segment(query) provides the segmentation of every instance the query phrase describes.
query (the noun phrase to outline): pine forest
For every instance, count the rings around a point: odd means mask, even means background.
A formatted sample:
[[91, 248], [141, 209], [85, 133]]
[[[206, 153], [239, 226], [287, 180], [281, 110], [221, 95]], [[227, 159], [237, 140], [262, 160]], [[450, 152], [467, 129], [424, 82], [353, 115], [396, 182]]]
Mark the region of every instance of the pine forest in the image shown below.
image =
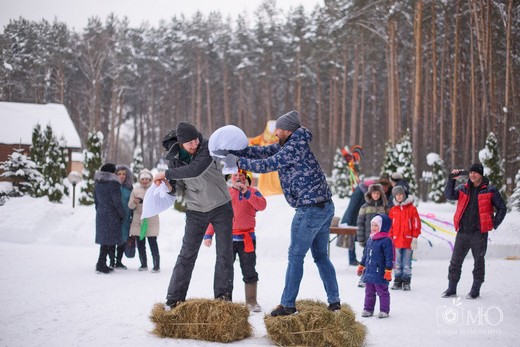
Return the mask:
[[[413, 150], [413, 163], [417, 173], [428, 169], [427, 154], [436, 152], [447, 168], [466, 168], [476, 160], [490, 133], [495, 134], [506, 177], [514, 177], [520, 168], [520, 0], [402, 0], [324, 0], [324, 6], [306, 10], [299, 6], [286, 13], [278, 9], [274, 0], [268, 0], [249, 15], [225, 18], [217, 12], [204, 15], [200, 12], [190, 17], [167, 15], [156, 27], [146, 23], [133, 27], [126, 18], [113, 14], [105, 18], [91, 17], [86, 27], [77, 32], [56, 18], [53, 22], [12, 19], [0, 35], [0, 101], [33, 103], [61, 103], [66, 106], [85, 146], [90, 132], [101, 132], [103, 139], [103, 161], [130, 164], [134, 152], [139, 149], [146, 167], [153, 167], [164, 154], [160, 139], [181, 120], [191, 121], [207, 137], [218, 127], [228, 124], [238, 125], [251, 137], [263, 133], [267, 121], [293, 109], [300, 111], [303, 123], [314, 135], [312, 146], [329, 174], [338, 148], [357, 145], [363, 148], [362, 173], [377, 175], [381, 172], [386, 144], [396, 144], [404, 134], [409, 133]], [[123, 137], [124, 125], [133, 130], [129, 141]]]

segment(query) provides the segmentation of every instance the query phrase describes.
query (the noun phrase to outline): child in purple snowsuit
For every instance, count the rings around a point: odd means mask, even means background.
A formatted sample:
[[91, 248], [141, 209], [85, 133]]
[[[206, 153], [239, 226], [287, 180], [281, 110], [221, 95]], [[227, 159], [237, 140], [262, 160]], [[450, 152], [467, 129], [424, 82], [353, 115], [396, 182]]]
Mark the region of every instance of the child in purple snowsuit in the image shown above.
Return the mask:
[[371, 233], [365, 248], [362, 259], [358, 268], [358, 276], [363, 276], [363, 280], [366, 284], [365, 293], [364, 309], [362, 313], [362, 317], [368, 317], [373, 316], [374, 309], [376, 301], [376, 292], [379, 297], [380, 305], [380, 309], [379, 318], [388, 318], [390, 309], [390, 295], [388, 289], [388, 285], [391, 280], [394, 256], [393, 244], [391, 239], [388, 234], [392, 223], [391, 219], [387, 215], [381, 214], [377, 214], [371, 221]]

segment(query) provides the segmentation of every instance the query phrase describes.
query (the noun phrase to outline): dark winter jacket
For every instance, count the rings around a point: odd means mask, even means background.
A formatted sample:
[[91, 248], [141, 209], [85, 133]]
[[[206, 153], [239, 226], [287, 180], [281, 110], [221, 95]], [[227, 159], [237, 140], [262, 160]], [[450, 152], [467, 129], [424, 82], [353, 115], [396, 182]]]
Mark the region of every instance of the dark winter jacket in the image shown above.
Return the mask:
[[393, 263], [394, 253], [392, 241], [387, 232], [380, 232], [370, 237], [369, 236], [360, 264], [365, 267], [362, 280], [366, 283], [381, 284], [388, 284], [389, 282], [384, 279], [385, 270], [391, 270], [393, 267]]
[[118, 165], [116, 168], [116, 173], [121, 170], [125, 170], [126, 174], [126, 178], [124, 183], [120, 187], [122, 198], [122, 203], [125, 214], [122, 225], [122, 234], [123, 242], [127, 241], [129, 235], [130, 225], [132, 217], [132, 210], [128, 207], [128, 203], [133, 187], [133, 174], [131, 170], [127, 166], [123, 165]]
[[359, 213], [361, 208], [365, 202], [365, 194], [368, 188], [367, 184], [364, 182], [360, 182], [358, 186], [354, 190], [350, 198], [350, 202], [341, 220], [341, 223], [345, 223], [350, 226], [356, 226]]
[[388, 211], [386, 197], [381, 186], [381, 198], [376, 201], [373, 200], [369, 191], [365, 192], [365, 203], [360, 209], [357, 221], [357, 240], [363, 247], [369, 238], [371, 230], [371, 221], [373, 217], [378, 214], [387, 214]]
[[122, 221], [125, 216], [125, 212], [122, 205], [121, 187], [117, 175], [107, 172], [96, 172], [94, 176], [95, 184], [94, 198], [96, 213], [96, 234], [95, 243], [102, 245], [119, 245], [123, 243], [122, 234]]
[[418, 238], [421, 232], [421, 223], [417, 208], [413, 205], [414, 199], [410, 194], [402, 203], [398, 203], [394, 197], [394, 205], [389, 212], [389, 216], [392, 221], [392, 226], [389, 234], [393, 241], [395, 248], [401, 248], [410, 249], [412, 240], [414, 238]]
[[183, 194], [188, 209], [193, 211], [204, 212], [208, 212], [231, 201], [227, 185], [221, 170], [221, 165], [212, 159], [208, 147], [208, 141], [199, 133], [200, 144], [195, 154], [184, 159], [176, 153], [170, 153], [173, 157], [175, 164], [171, 166], [165, 173], [166, 178], [170, 181], [176, 181], [177, 194]]
[[310, 147], [310, 143], [312, 140], [312, 135], [308, 129], [300, 127], [287, 139], [286, 143], [282, 146], [278, 143], [266, 146], [250, 146], [243, 150], [230, 152], [242, 157], [238, 159], [238, 166], [243, 169], [258, 173], [262, 173], [278, 171], [283, 192], [286, 199], [291, 207], [296, 208], [307, 205], [314, 204], [331, 200], [332, 195], [327, 183], [325, 175]]
[[[480, 232], [485, 233], [498, 227], [504, 219], [507, 209], [503, 200], [497, 189], [489, 183], [489, 179], [483, 176], [483, 180], [480, 186], [475, 188], [478, 190], [477, 195], [476, 207], [477, 207], [475, 215], [471, 220], [477, 220]], [[473, 201], [470, 201], [470, 185], [474, 184], [469, 180], [464, 184], [462, 184], [455, 188], [455, 179], [448, 179], [445, 189], [445, 195], [448, 200], [458, 200], [457, 207], [454, 217], [455, 230], [467, 229], [462, 225], [464, 216], [466, 211]], [[471, 223], [468, 218], [466, 223]], [[469, 230], [464, 231], [469, 232]]]

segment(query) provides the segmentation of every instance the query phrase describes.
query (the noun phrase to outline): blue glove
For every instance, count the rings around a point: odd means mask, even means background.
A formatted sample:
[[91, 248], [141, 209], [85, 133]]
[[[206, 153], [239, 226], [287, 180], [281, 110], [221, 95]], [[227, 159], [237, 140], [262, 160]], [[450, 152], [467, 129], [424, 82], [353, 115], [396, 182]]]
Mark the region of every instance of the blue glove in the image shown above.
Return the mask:
[[222, 170], [223, 175], [224, 174], [233, 174], [238, 172], [237, 159], [238, 157], [232, 154], [228, 154], [223, 158], [221, 159], [222, 163], [223, 163], [224, 167]]

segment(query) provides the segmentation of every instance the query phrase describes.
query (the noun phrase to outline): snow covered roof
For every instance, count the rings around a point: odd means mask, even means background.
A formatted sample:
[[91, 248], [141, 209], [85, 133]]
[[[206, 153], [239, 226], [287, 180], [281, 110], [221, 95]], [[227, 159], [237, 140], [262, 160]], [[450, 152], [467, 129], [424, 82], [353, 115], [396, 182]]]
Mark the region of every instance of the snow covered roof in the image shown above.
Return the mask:
[[77, 131], [64, 105], [60, 104], [37, 104], [4, 102], [0, 102], [0, 143], [7, 144], [17, 144], [28, 145], [32, 144], [32, 132], [35, 126], [39, 123], [44, 131], [45, 127], [50, 124], [57, 139], [60, 140], [62, 136], [66, 142], [66, 147], [71, 148], [81, 148], [81, 142]]

